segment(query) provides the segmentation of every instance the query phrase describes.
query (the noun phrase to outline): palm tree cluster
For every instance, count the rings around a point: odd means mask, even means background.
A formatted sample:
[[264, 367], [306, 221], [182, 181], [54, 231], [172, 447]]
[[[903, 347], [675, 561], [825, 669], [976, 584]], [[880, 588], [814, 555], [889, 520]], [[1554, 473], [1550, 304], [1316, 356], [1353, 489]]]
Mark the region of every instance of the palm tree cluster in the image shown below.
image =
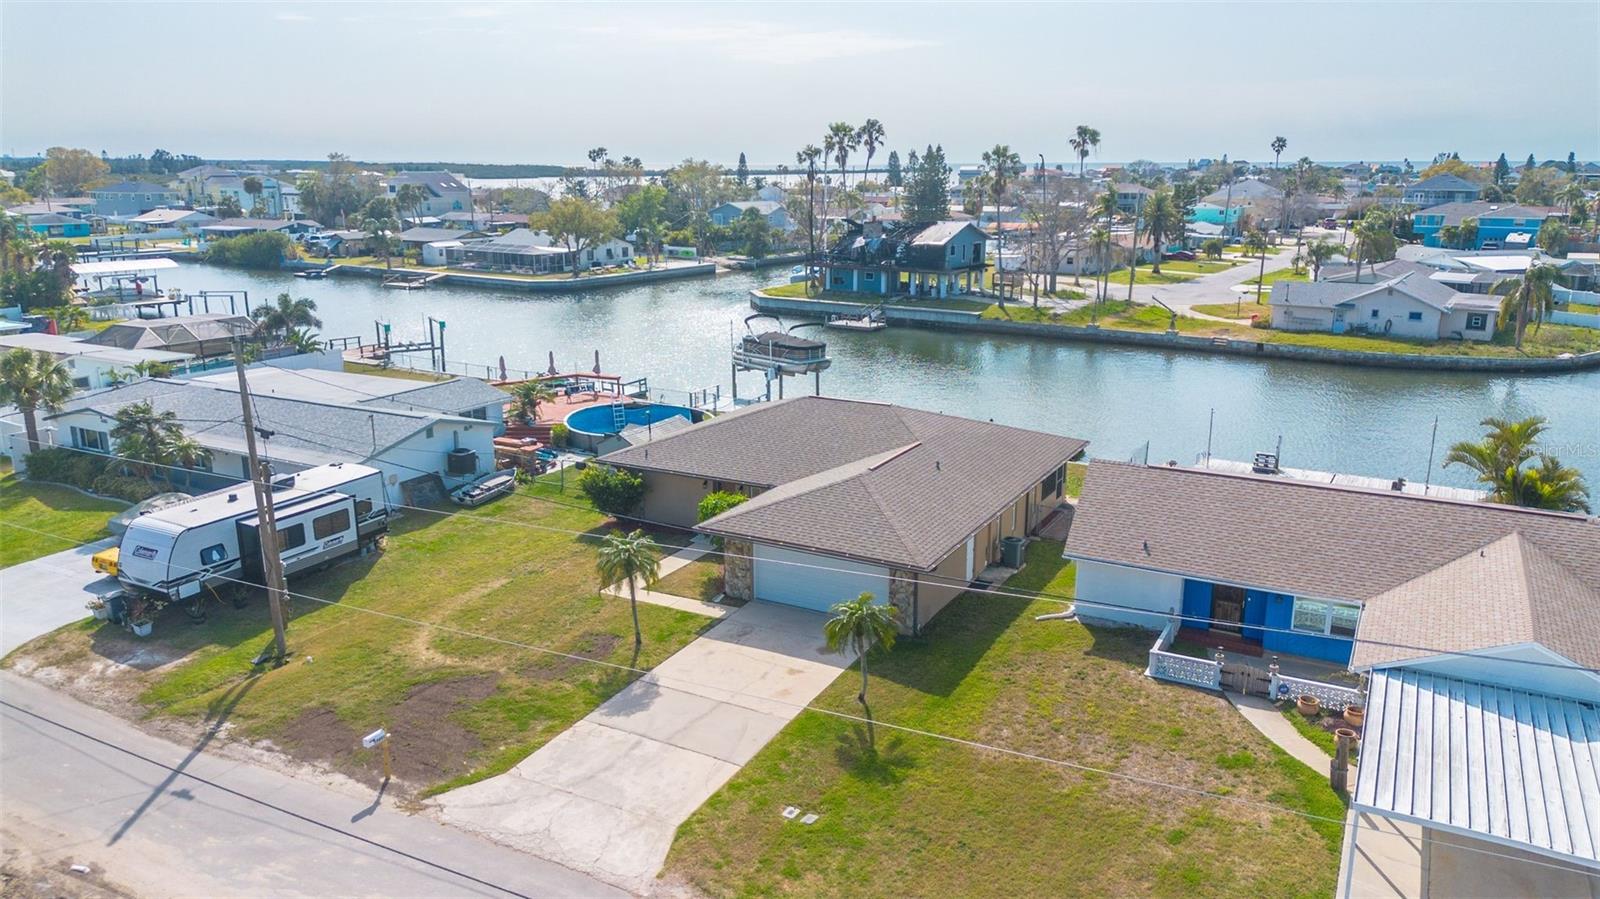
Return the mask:
[[1444, 459], [1444, 467], [1460, 464], [1473, 471], [1478, 481], [1488, 486], [1490, 502], [1534, 508], [1590, 513], [1587, 487], [1581, 474], [1575, 469], [1563, 465], [1557, 458], [1538, 449], [1538, 440], [1547, 428], [1546, 419], [1535, 416], [1517, 421], [1493, 417], [1482, 420], [1487, 434], [1479, 441], [1462, 441], [1453, 445]]
[[540, 406], [555, 401], [555, 392], [546, 382], [535, 380], [521, 382], [510, 388], [514, 415], [520, 420], [530, 425], [537, 421], [537, 413]]
[[1554, 298], [1553, 288], [1559, 281], [1559, 271], [1553, 264], [1539, 263], [1530, 266], [1521, 276], [1503, 279], [1494, 285], [1493, 292], [1506, 297], [1501, 315], [1502, 322], [1509, 318], [1513, 320], [1515, 347], [1521, 347], [1528, 322], [1532, 318], [1535, 333], [1553, 308]]
[[37, 417], [38, 411], [57, 412], [74, 392], [72, 375], [65, 365], [49, 353], [25, 348], [15, 348], [0, 357], [0, 404], [15, 405], [23, 417], [27, 442], [30, 452], [40, 447]]
[[117, 455], [142, 478], [153, 484], [158, 476], [177, 487], [174, 474], [177, 469], [190, 469], [209, 460], [210, 453], [185, 432], [175, 413], [171, 411], [156, 412], [149, 401], [127, 405], [118, 411], [110, 434], [114, 441]]
[[1069, 144], [1077, 157], [1080, 165], [1080, 180], [1082, 180], [1085, 172], [1084, 165], [1087, 157], [1099, 147], [1101, 140], [1101, 133], [1097, 129], [1081, 124], [1076, 127], [1074, 136], [1069, 140]]
[[308, 329], [321, 327], [322, 323], [314, 314], [317, 307], [315, 301], [308, 298], [293, 298], [289, 293], [280, 293], [274, 303], [264, 304], [251, 311], [251, 316], [255, 323], [255, 333], [257, 337], [283, 345], [295, 346], [308, 345], [314, 341], [320, 345], [315, 336]]

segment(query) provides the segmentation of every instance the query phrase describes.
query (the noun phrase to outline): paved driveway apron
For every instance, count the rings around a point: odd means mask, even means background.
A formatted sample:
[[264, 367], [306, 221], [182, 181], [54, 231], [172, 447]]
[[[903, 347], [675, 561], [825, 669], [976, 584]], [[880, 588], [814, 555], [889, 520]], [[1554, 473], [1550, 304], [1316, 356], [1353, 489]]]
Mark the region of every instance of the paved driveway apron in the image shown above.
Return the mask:
[[57, 628], [89, 616], [84, 603], [94, 596], [116, 588], [115, 580], [92, 570], [90, 558], [95, 553], [117, 543], [114, 537], [49, 555], [0, 570], [0, 656], [33, 639]]
[[505, 774], [442, 795], [438, 801], [443, 820], [633, 889], [642, 889], [660, 869], [678, 826], [838, 675], [851, 659], [826, 652], [821, 642], [824, 614], [756, 601], [741, 608]]

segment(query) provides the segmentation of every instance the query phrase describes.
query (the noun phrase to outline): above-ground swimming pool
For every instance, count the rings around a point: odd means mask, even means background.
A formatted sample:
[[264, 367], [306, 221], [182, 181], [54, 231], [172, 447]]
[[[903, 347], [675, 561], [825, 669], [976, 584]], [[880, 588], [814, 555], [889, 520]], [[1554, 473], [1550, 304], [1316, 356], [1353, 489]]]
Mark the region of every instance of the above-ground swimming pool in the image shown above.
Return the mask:
[[[566, 417], [565, 422], [573, 435], [591, 435], [596, 437], [616, 433], [621, 429], [616, 422], [613, 408], [608, 405], [595, 405], [572, 412]], [[624, 410], [626, 419], [624, 425], [648, 425], [675, 417], [683, 418], [692, 422], [694, 418], [693, 410], [687, 407], [661, 404], [627, 405]]]

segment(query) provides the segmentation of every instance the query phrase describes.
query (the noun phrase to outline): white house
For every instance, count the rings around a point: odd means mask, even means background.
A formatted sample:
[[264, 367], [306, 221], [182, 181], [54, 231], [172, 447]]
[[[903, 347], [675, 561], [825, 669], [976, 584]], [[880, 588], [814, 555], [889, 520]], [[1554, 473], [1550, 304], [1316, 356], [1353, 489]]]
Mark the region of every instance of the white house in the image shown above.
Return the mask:
[[629, 264], [633, 260], [634, 249], [632, 244], [620, 238], [610, 238], [585, 248], [579, 253], [578, 266], [579, 270], [585, 270], [589, 268]]
[[[413, 382], [321, 370], [294, 371], [259, 367], [250, 370], [257, 427], [272, 435], [259, 443], [260, 451], [281, 474], [338, 461], [357, 461], [383, 470], [390, 501], [408, 503], [494, 470], [493, 439], [503, 428], [501, 411], [507, 395], [483, 382], [463, 377], [441, 382]], [[149, 379], [80, 395], [40, 422], [51, 443], [91, 452], [114, 453], [110, 432], [120, 408], [147, 401], [156, 412], [175, 412], [187, 434], [210, 452], [210, 459], [188, 474], [194, 488], [209, 489], [243, 480], [248, 474], [235, 375], [226, 372], [191, 380]]]
[[1488, 341], [1496, 332], [1500, 303], [1498, 297], [1461, 293], [1419, 272], [1409, 272], [1375, 283], [1359, 283], [1339, 281], [1300, 282], [1280, 281], [1274, 284], [1270, 299], [1272, 327], [1280, 330], [1375, 334], [1424, 340], [1457, 339]]
[[451, 212], [471, 211], [472, 205], [471, 190], [455, 176], [445, 171], [410, 171], [384, 177], [379, 182], [387, 197], [393, 200], [397, 197], [399, 188], [403, 185], [410, 184], [424, 189], [425, 199], [415, 210], [409, 209], [397, 210], [403, 216], [409, 216], [416, 212], [423, 216], [439, 216]]
[[212, 215], [192, 209], [162, 208], [129, 219], [127, 223], [130, 231], [162, 235], [179, 234], [189, 230], [216, 223], [219, 219]]
[[65, 365], [71, 374], [74, 385], [81, 390], [92, 390], [110, 386], [131, 376], [132, 369], [141, 363], [180, 366], [196, 357], [185, 353], [148, 349], [130, 349], [92, 344], [66, 336], [33, 332], [0, 335], [0, 351], [23, 348], [47, 353]]

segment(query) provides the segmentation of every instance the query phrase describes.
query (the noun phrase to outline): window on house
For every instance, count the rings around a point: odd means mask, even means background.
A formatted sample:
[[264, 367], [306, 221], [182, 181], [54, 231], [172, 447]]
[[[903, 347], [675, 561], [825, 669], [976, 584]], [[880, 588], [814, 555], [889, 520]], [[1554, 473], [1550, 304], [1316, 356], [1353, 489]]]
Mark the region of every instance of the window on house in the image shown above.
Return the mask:
[[481, 420], [486, 420], [488, 412], [486, 406], [473, 409], [467, 410], [462, 414], [466, 417]]
[[949, 246], [948, 255], [954, 257], [956, 254], [956, 248], [954, 244]]
[[434, 427], [430, 425], [425, 428], [425, 439], [432, 439], [434, 436]]
[[286, 551], [302, 546], [306, 541], [304, 524], [295, 524], [285, 528], [281, 528], [277, 531], [280, 552]]
[[72, 431], [75, 445], [79, 448], [91, 450], [97, 452], [106, 453], [110, 451], [108, 434], [103, 431], [90, 430], [73, 426]]
[[350, 519], [348, 510], [341, 509], [316, 517], [311, 521], [314, 539], [321, 540], [342, 533], [350, 528]]
[[1375, 308], [1370, 310], [1369, 318], [1373, 319], [1377, 319], [1380, 314], [1379, 310]]
[[220, 543], [201, 549], [199, 555], [200, 561], [203, 566], [208, 566], [216, 564], [223, 561], [227, 558], [227, 552], [224, 544]]
[[1483, 313], [1470, 313], [1467, 317], [1467, 321], [1466, 326], [1467, 330], [1478, 331], [1486, 330], [1487, 324], [1487, 315]]
[[1293, 630], [1305, 633], [1349, 637], [1354, 635], [1360, 614], [1360, 607], [1356, 605], [1298, 598], [1294, 598], [1291, 626]]
[[1424, 315], [1419, 311], [1413, 311], [1408, 313], [1408, 321], [1422, 321]]
[[72, 378], [72, 382], [75, 387], [81, 389], [88, 389], [90, 386], [90, 379], [87, 377]]
[[1063, 465], [1044, 479], [1041, 488], [1041, 497], [1059, 496], [1063, 493], [1067, 467]]

